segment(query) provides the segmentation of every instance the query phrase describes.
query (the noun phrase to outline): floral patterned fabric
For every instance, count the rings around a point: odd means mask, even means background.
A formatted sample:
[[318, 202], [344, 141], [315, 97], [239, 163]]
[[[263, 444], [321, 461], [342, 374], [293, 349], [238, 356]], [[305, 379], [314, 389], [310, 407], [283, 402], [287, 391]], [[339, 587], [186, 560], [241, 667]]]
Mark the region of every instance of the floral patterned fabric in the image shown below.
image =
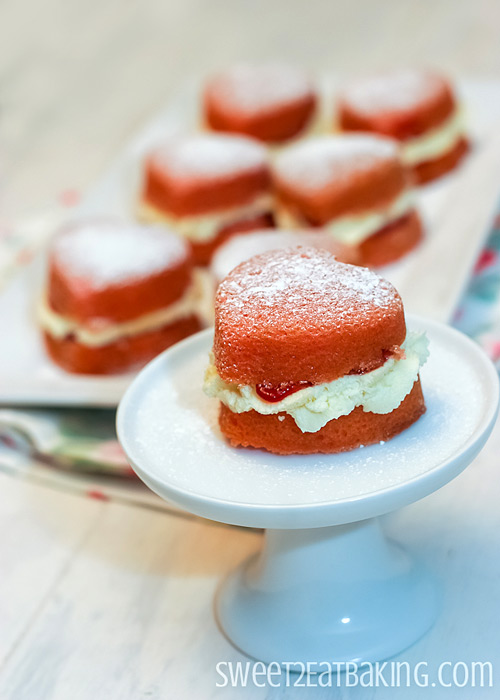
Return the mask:
[[487, 242], [476, 264], [473, 275], [466, 289], [461, 302], [455, 314], [453, 325], [477, 341], [494, 362], [498, 370], [500, 370], [500, 203], [497, 215]]

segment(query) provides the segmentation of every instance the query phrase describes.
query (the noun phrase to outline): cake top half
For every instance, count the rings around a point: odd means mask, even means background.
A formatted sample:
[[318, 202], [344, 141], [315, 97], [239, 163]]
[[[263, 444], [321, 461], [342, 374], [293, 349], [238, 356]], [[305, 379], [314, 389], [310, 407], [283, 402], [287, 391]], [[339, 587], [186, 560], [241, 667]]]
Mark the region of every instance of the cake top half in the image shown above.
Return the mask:
[[338, 262], [332, 254], [325, 250], [299, 246], [265, 253], [254, 257], [235, 268], [220, 285], [217, 294], [214, 354], [217, 370], [223, 379], [239, 383], [301, 381], [326, 382], [350, 373], [364, 371], [389, 353], [403, 342], [406, 334], [403, 306], [399, 294], [391, 284], [368, 269]]

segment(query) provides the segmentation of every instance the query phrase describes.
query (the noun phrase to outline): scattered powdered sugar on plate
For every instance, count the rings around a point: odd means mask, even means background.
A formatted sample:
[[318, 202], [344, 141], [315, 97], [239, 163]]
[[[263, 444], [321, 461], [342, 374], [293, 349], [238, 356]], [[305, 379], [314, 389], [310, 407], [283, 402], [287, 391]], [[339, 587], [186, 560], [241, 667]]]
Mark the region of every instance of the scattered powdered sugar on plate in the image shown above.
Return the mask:
[[368, 115], [386, 111], [409, 111], [420, 105], [424, 101], [433, 100], [439, 97], [446, 85], [444, 81], [440, 76], [423, 71], [411, 70], [405, 70], [396, 72], [382, 74], [361, 80], [345, 88], [342, 92], [340, 99], [358, 112], [362, 112]]
[[215, 76], [210, 83], [207, 90], [211, 98], [228, 109], [233, 109], [250, 115], [302, 99], [312, 94], [312, 86], [306, 72], [293, 66], [275, 63], [262, 65], [239, 64]]
[[201, 134], [188, 137], [184, 137], [167, 143], [151, 155], [151, 160], [154, 166], [159, 167], [175, 177], [191, 178], [200, 177], [216, 178], [229, 176], [242, 171], [263, 168], [267, 167], [268, 158], [266, 149], [261, 144], [247, 137], [225, 134]]
[[176, 266], [186, 259], [188, 253], [187, 244], [164, 227], [131, 224], [99, 220], [76, 224], [64, 230], [55, 238], [52, 248], [54, 259], [61, 268], [76, 277], [82, 278], [95, 289], [142, 278], [168, 268]]
[[219, 320], [226, 327], [241, 327], [242, 315], [247, 319], [255, 319], [259, 326], [269, 326], [283, 328], [319, 324], [330, 328], [347, 325], [358, 325], [380, 313], [401, 313], [401, 300], [395, 288], [388, 282], [366, 268], [341, 263], [327, 250], [299, 246], [271, 251], [254, 257], [235, 268], [218, 287], [216, 303]]
[[384, 137], [368, 135], [356, 135], [347, 134], [338, 136], [327, 136], [308, 139], [284, 151], [278, 158], [275, 165], [276, 173], [281, 181], [302, 189], [315, 190], [335, 183], [357, 173], [370, 172], [379, 164], [399, 158], [399, 148], [396, 142]]

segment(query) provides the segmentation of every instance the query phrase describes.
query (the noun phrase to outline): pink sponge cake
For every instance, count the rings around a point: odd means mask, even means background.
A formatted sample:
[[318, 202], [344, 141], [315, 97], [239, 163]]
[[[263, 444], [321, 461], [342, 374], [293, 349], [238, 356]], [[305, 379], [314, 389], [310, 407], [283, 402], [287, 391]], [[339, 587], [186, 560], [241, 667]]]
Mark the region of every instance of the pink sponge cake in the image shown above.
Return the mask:
[[215, 130], [245, 134], [270, 144], [279, 144], [300, 135], [309, 124], [315, 112], [317, 101], [316, 93], [306, 73], [292, 66], [277, 64], [254, 65], [242, 64], [233, 67], [214, 76], [207, 85], [203, 97], [203, 105], [205, 120], [209, 127]]
[[103, 374], [121, 372], [140, 366], [172, 344], [199, 330], [201, 326], [197, 315], [198, 295], [189, 247], [173, 233], [157, 227], [132, 225], [103, 220], [90, 220], [69, 226], [56, 236], [51, 246], [47, 289], [39, 308], [39, 320], [49, 354], [56, 363], [69, 372], [89, 374]]
[[402, 300], [393, 286], [366, 268], [340, 263], [326, 250], [297, 247], [263, 253], [241, 264], [229, 274], [219, 286], [216, 299], [213, 356], [205, 376], [205, 393], [221, 401], [219, 421], [222, 432], [233, 445], [262, 448], [279, 454], [337, 452], [389, 439], [414, 423], [426, 411], [418, 371], [428, 355], [425, 335], [407, 332]]
[[419, 70], [400, 70], [366, 78], [346, 86], [338, 97], [338, 114], [339, 126], [346, 131], [372, 132], [391, 137], [400, 141], [404, 162], [412, 168], [416, 181], [423, 184], [452, 170], [460, 161], [469, 148], [462, 118], [451, 84], [442, 76], [434, 72]]
[[414, 248], [422, 238], [422, 226], [414, 203], [411, 174], [402, 162], [397, 142], [375, 135], [347, 134], [338, 136], [328, 136], [305, 140], [283, 151], [276, 161], [273, 174], [278, 203], [277, 212], [279, 224], [284, 228], [318, 227], [324, 229], [339, 244], [351, 247], [361, 265], [378, 266], [394, 262]]
[[271, 180], [266, 149], [261, 144], [246, 137], [223, 134], [205, 134], [180, 138], [169, 142], [151, 152], [145, 163], [145, 174], [140, 206], [140, 217], [145, 220], [165, 223], [183, 237], [191, 247], [195, 264], [207, 265], [217, 247], [234, 233], [272, 226], [274, 222], [272, 214]]

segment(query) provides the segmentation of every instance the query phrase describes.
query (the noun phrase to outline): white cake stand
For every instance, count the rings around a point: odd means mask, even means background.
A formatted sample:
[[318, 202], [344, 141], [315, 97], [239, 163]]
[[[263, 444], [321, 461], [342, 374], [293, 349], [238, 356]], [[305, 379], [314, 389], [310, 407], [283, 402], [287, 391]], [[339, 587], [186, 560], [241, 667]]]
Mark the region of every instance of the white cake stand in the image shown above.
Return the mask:
[[268, 662], [359, 662], [380, 660], [396, 654], [413, 643], [432, 625], [440, 605], [434, 579], [398, 545], [385, 539], [377, 517], [425, 497], [458, 475], [478, 454], [492, 430], [499, 401], [498, 377], [492, 364], [471, 340], [449, 327], [410, 316], [409, 329], [426, 331], [430, 340], [430, 359], [420, 373], [428, 412], [406, 432], [388, 442], [341, 454], [282, 457], [255, 450], [230, 448], [217, 427], [217, 401], [203, 396], [201, 385], [212, 339], [210, 330], [197, 334], [159, 356], [136, 377], [120, 404], [117, 421], [119, 439], [138, 475], [155, 493], [197, 515], [225, 523], [266, 529], [265, 547], [226, 580], [217, 594], [216, 608], [219, 625], [233, 644], [247, 655]]

